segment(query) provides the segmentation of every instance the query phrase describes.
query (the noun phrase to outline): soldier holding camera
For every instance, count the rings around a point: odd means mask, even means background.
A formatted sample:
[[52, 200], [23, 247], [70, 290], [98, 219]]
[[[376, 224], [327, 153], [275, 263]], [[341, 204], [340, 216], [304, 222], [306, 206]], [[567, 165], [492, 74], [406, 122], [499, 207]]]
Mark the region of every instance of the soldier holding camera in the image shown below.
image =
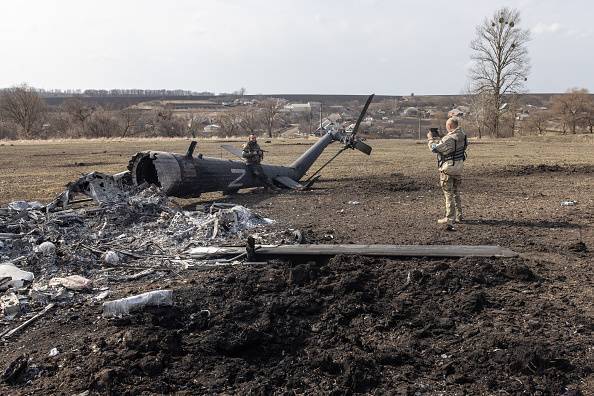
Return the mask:
[[464, 162], [466, 158], [467, 136], [459, 125], [458, 118], [452, 117], [447, 120], [446, 124], [447, 134], [441, 138], [436, 128], [431, 128], [427, 135], [428, 143], [430, 150], [437, 154], [437, 161], [440, 174], [440, 185], [444, 193], [446, 214], [445, 218], [439, 219], [437, 224], [445, 224], [448, 230], [454, 230], [453, 224], [461, 222], [463, 218], [460, 191]]

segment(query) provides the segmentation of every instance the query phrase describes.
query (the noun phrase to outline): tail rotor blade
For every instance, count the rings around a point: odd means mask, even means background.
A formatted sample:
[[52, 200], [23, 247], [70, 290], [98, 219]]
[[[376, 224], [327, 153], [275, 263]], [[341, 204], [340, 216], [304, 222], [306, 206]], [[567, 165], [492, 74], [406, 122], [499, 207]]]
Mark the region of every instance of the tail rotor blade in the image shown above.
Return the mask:
[[355, 142], [354, 147], [356, 149], [362, 152], [367, 155], [370, 155], [372, 150], [372, 147], [358, 140], [358, 141]]
[[364, 118], [369, 106], [372, 101], [374, 97], [374, 94], [371, 94], [368, 98], [361, 113], [360, 114], [358, 119], [352, 132], [352, 136], [355, 136], [358, 130], [361, 123]]

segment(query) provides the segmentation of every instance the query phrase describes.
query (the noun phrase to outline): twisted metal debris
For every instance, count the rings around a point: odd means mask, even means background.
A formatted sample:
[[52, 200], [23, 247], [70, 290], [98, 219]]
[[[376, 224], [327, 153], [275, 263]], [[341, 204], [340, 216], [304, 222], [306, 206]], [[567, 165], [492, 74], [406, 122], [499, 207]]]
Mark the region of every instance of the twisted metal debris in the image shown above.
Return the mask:
[[[0, 315], [0, 336], [7, 333], [14, 317], [25, 319], [40, 311], [49, 304], [66, 304], [78, 301], [97, 302], [106, 298], [113, 283], [129, 281], [149, 276], [156, 278], [208, 263], [192, 259], [185, 251], [192, 247], [209, 245], [213, 243], [230, 242], [242, 243], [248, 232], [260, 231], [262, 241], [273, 242], [278, 235], [267, 233], [266, 227], [274, 221], [258, 216], [245, 207], [226, 204], [212, 204], [204, 210], [184, 210], [174, 203], [155, 186], [122, 188], [112, 177], [106, 178], [102, 175], [85, 175], [52, 203], [45, 205], [35, 202], [17, 201], [0, 210]], [[73, 194], [84, 188], [93, 192], [94, 205], [64, 208], [61, 203], [72, 202]]]

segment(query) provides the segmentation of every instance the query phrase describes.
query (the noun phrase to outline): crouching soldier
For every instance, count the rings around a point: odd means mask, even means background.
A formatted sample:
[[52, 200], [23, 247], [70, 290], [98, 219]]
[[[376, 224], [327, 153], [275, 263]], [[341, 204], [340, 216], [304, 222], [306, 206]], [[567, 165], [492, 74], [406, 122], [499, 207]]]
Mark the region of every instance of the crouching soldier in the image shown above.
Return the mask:
[[448, 119], [446, 123], [447, 134], [443, 137], [433, 132], [429, 132], [427, 136], [430, 150], [437, 154], [437, 162], [440, 174], [440, 185], [444, 193], [445, 201], [445, 218], [439, 219], [437, 224], [444, 224], [448, 230], [454, 230], [453, 223], [462, 221], [462, 207], [460, 193], [460, 189], [464, 162], [466, 158], [467, 136], [459, 125], [458, 119], [454, 117]]

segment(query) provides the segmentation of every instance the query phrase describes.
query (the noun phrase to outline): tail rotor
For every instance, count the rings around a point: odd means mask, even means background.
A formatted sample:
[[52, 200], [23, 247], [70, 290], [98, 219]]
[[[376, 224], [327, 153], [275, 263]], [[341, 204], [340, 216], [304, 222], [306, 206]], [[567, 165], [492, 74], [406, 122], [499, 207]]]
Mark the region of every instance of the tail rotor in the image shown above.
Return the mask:
[[372, 93], [368, 98], [362, 110], [352, 131], [349, 133], [342, 131], [327, 132], [333, 134], [334, 140], [343, 143], [343, 147], [332, 157], [327, 161], [304, 182], [309, 186], [319, 177], [319, 174], [325, 167], [342, 153], [348, 149], [356, 149], [367, 155], [370, 155], [372, 151], [372, 147], [363, 142], [362, 139], [357, 136], [358, 131], [361, 123], [365, 117], [368, 108], [374, 97]]
[[365, 117], [367, 111], [374, 97], [374, 94], [371, 94], [368, 98], [360, 114], [354, 127], [352, 132], [346, 137], [345, 146], [352, 149], [356, 149], [362, 152], [367, 155], [371, 155], [372, 147], [363, 142], [357, 135], [359, 128], [361, 123]]

